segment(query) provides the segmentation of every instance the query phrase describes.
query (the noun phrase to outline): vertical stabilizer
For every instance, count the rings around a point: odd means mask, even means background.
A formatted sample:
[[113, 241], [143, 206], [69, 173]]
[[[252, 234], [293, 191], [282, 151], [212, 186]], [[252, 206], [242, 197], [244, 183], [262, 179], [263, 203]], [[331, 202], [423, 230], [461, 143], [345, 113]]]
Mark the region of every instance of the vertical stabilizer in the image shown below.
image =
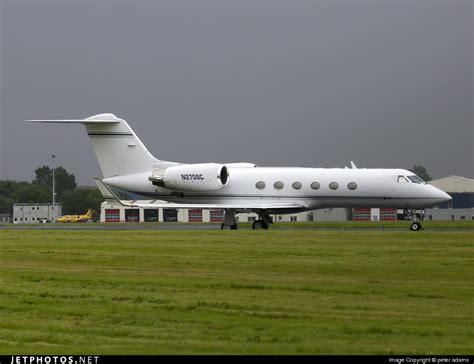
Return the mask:
[[120, 175], [134, 174], [153, 170], [153, 165], [162, 162], [153, 157], [125, 120], [118, 118], [113, 114], [106, 113], [97, 115], [81, 120], [28, 120], [32, 122], [55, 123], [75, 123], [84, 125], [88, 134], [97, 159], [104, 177], [110, 177]]

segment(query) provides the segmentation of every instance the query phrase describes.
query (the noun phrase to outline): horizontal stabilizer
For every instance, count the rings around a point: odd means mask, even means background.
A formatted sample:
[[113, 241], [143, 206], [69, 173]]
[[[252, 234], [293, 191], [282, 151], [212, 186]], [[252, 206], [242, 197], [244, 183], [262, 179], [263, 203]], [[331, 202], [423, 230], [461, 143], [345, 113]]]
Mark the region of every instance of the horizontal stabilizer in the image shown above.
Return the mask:
[[67, 123], [65, 124], [74, 123], [86, 125], [94, 125], [106, 123], [114, 123], [114, 124], [118, 123], [123, 120], [118, 118], [113, 114], [104, 113], [106, 114], [100, 114], [90, 117], [83, 119], [57, 119], [35, 120], [27, 120], [27, 122], [50, 123]]
[[119, 123], [119, 121], [109, 120], [104, 120], [106, 119], [100, 120], [94, 120], [76, 119], [78, 120], [72, 119], [59, 119], [57, 120], [26, 120], [27, 122], [48, 123], [64, 123], [68, 124], [71, 123], [82, 124], [86, 125], [89, 124], [110, 123]]

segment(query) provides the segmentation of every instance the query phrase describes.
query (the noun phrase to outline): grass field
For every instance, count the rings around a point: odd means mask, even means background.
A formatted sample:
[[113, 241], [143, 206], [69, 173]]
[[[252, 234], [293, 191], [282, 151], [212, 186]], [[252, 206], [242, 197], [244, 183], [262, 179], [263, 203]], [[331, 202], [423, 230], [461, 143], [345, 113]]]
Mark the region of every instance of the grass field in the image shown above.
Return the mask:
[[340, 231], [274, 230], [267, 231], [132, 231], [82, 231], [0, 230], [0, 353], [5, 354], [80, 354], [191, 354], [208, 353], [215, 354], [474, 354], [474, 244], [472, 231], [424, 231], [415, 233], [390, 229]]

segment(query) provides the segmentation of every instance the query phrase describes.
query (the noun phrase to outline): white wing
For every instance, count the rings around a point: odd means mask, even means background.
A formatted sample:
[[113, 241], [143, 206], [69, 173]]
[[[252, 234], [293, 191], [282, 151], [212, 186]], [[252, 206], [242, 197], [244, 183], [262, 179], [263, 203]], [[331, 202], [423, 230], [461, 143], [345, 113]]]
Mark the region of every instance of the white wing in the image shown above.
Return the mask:
[[303, 209], [308, 207], [304, 205], [290, 202], [274, 203], [262, 201], [241, 202], [217, 204], [191, 204], [175, 203], [163, 201], [158, 202], [150, 201], [126, 201], [120, 200], [116, 194], [98, 178], [94, 178], [97, 186], [107, 202], [111, 204], [119, 204], [125, 207], [171, 208], [196, 209], [232, 209], [241, 211], [245, 211], [283, 209]]

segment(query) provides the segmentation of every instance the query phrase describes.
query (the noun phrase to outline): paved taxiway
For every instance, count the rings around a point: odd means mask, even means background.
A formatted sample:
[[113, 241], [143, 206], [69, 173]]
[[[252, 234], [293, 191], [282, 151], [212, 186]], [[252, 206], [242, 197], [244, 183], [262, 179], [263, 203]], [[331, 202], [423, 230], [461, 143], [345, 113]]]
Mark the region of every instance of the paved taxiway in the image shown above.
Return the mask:
[[173, 225], [173, 224], [133, 225], [117, 225], [95, 224], [89, 224], [68, 225], [54, 224], [23, 225], [0, 225], [0, 230], [4, 229], [9, 230], [213, 230], [218, 229], [221, 227], [216, 224], [198, 224], [194, 225], [188, 224], [179, 224]]
[[[220, 224], [153, 224], [112, 225], [87, 223], [74, 225], [50, 224], [26, 225], [8, 224], [0, 225], [0, 230], [53, 230], [76, 231], [94, 230], [98, 231], [117, 230], [174, 230], [178, 231], [205, 230], [220, 230]], [[296, 228], [289, 226], [287, 227], [282, 224], [277, 224], [274, 230], [312, 230], [346, 231], [350, 230], [355, 231], [381, 230], [388, 231], [408, 231], [408, 223], [406, 227], [395, 227], [385, 228], [380, 226], [368, 227], [302, 227]], [[427, 231], [461, 231], [472, 230], [472, 228], [428, 228]], [[250, 226], [238, 228], [242, 230], [251, 230]]]

